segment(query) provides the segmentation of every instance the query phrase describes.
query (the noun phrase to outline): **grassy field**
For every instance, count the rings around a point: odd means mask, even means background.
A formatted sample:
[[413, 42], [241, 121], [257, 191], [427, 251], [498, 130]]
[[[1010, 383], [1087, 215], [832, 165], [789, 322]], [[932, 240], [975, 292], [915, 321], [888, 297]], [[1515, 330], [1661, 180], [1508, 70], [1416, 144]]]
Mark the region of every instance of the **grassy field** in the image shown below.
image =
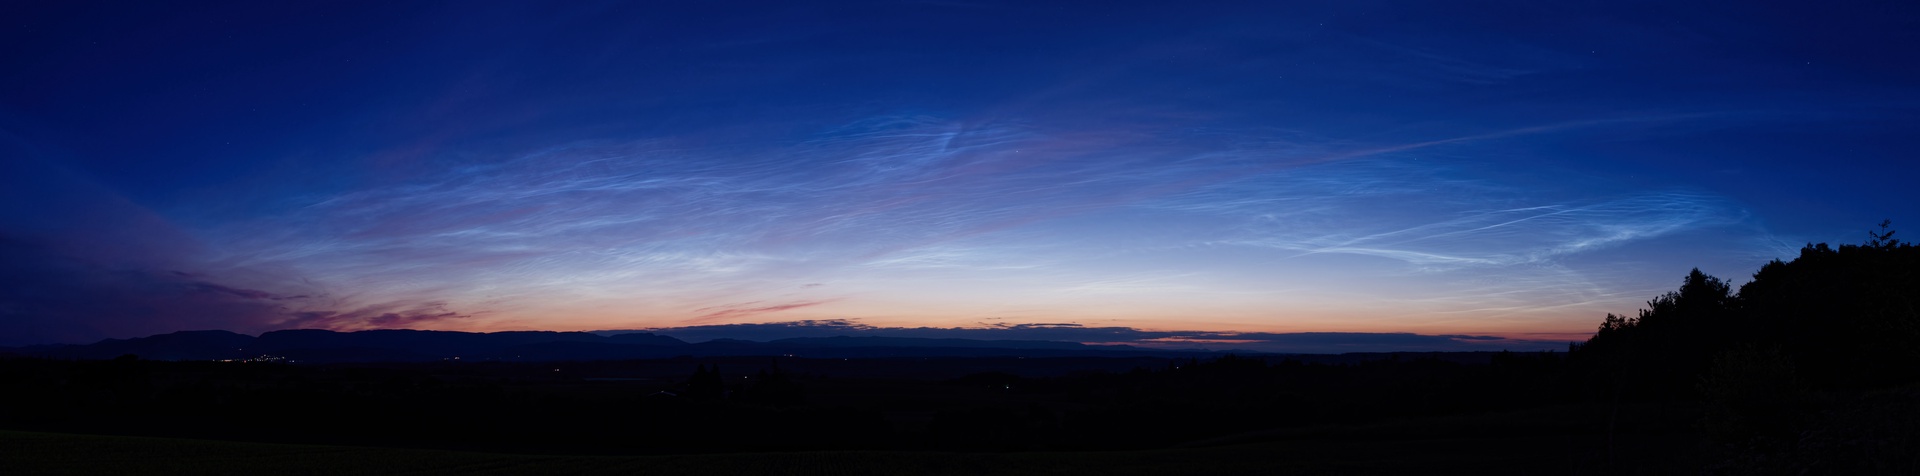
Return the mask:
[[[1551, 412], [1471, 418], [1431, 419], [1362, 427], [1306, 429], [1273, 434], [1251, 434], [1202, 446], [1126, 452], [945, 453], [941, 452], [819, 452], [619, 456], [564, 456], [499, 454], [409, 449], [273, 444], [199, 440], [0, 431], [0, 460], [10, 475], [175, 474], [211, 475], [396, 474], [419, 475], [444, 474], [817, 474], [821, 475], [904, 474], [1270, 474], [1274, 475], [1411, 474], [1688, 474], [1684, 455], [1694, 447], [1686, 438], [1634, 436], [1615, 443], [1616, 471], [1607, 471], [1605, 436], [1554, 431]], [[1518, 421], [1537, 422], [1517, 427], [1509, 425]]]

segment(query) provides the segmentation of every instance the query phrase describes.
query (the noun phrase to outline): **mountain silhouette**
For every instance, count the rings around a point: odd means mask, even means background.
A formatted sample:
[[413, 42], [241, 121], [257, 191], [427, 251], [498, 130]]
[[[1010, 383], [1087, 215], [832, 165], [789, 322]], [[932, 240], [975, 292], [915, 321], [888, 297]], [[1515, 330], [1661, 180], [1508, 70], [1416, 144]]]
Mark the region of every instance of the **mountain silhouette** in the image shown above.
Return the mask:
[[522, 331], [487, 333], [411, 330], [373, 330], [350, 332], [303, 329], [266, 332], [257, 337], [222, 330], [184, 331], [132, 339], [109, 339], [86, 345], [38, 346], [13, 349], [14, 354], [55, 358], [104, 359], [130, 354], [153, 360], [216, 360], [270, 357], [313, 362], [428, 361], [458, 358], [484, 360], [562, 360], [589, 356], [603, 358], [674, 355], [658, 348], [685, 347], [688, 343], [670, 337], [647, 334], [626, 334], [610, 337], [581, 332]]
[[667, 336], [644, 333], [627, 333], [608, 336], [584, 332], [520, 331], [485, 333], [418, 330], [371, 330], [348, 332], [312, 329], [269, 331], [257, 337], [221, 330], [185, 331], [132, 339], [108, 339], [93, 344], [38, 346], [0, 350], [19, 355], [67, 359], [108, 359], [130, 354], [151, 360], [219, 360], [263, 358], [301, 362], [414, 362], [451, 360], [474, 361], [543, 361], [666, 358], [684, 356], [775, 356], [792, 355], [823, 358], [895, 357], [1116, 356], [1212, 355], [1212, 352], [1155, 350], [1121, 345], [1094, 345], [1056, 341], [850, 336], [794, 338], [760, 342], [725, 338], [694, 344]]

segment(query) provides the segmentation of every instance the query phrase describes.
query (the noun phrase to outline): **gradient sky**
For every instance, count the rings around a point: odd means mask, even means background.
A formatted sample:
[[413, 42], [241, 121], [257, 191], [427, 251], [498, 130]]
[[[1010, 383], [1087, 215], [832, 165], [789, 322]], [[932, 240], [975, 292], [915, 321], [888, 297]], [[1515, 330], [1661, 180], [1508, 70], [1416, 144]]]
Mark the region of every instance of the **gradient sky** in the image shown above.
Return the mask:
[[1344, 332], [1490, 336], [1555, 344], [1588, 336], [1606, 312], [1630, 313], [1696, 268], [1741, 283], [1767, 259], [1789, 259], [1807, 242], [1859, 243], [1882, 218], [1914, 227], [1920, 175], [1920, 2], [1090, 2], [7, 2], [0, 17], [0, 344], [79, 342], [190, 329], [405, 328], [485, 331], [687, 328], [813, 320], [841, 326], [1058, 329], [1058, 323], [1229, 339], [1232, 333]]

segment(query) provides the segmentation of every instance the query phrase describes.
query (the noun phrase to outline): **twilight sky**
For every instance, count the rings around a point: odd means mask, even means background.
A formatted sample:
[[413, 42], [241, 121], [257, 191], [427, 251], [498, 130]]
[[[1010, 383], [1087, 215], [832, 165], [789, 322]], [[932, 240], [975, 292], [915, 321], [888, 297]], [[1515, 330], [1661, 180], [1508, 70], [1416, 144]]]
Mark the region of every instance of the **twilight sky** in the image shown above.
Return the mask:
[[0, 346], [83, 341], [192, 329], [405, 328], [484, 331], [682, 328], [705, 338], [805, 321], [819, 329], [970, 328], [968, 337], [1066, 336], [1061, 329], [1117, 329], [1138, 343], [1281, 345], [1291, 333], [1400, 333], [1417, 347], [1560, 348], [1591, 333], [1606, 312], [1630, 313], [1696, 268], [1735, 281], [1808, 242], [1859, 243], [1880, 219], [1915, 227], [1920, 113], [1920, 3], [1908, 2], [1304, 2], [40, 2], [0, 5]]

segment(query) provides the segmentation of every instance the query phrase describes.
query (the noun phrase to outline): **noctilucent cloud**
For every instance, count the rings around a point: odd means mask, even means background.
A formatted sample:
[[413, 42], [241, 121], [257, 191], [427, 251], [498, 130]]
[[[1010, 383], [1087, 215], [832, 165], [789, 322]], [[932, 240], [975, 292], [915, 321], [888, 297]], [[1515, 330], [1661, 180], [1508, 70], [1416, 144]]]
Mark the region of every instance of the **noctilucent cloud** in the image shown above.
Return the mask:
[[1606, 312], [1630, 313], [1696, 268], [1735, 281], [1810, 242], [1859, 243], [1883, 219], [1920, 226], [1915, 138], [1920, 119], [1920, 3], [1909, 2], [1285, 2], [108, 2], [12, 2], [0, 8], [0, 285], [0, 344], [78, 342], [191, 329], [394, 328], [465, 330], [764, 329], [740, 325], [809, 321], [856, 328], [1124, 329], [1148, 344], [1248, 343], [1236, 334], [1405, 333], [1549, 348], [1589, 335]]

